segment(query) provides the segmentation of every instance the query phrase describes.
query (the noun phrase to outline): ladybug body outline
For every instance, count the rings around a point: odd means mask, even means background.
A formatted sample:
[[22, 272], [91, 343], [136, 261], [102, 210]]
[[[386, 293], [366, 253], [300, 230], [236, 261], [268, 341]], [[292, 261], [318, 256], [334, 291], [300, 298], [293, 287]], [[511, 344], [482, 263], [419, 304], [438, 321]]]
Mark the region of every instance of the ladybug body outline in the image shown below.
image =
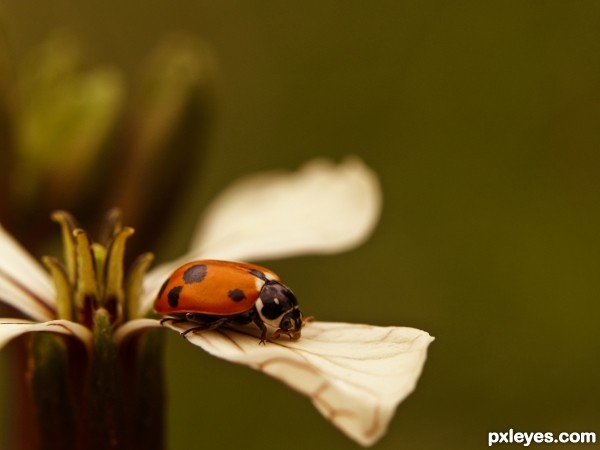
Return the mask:
[[187, 263], [176, 269], [161, 287], [154, 303], [155, 312], [168, 317], [162, 319], [177, 322], [192, 322], [195, 326], [183, 332], [184, 337], [188, 333], [215, 329], [225, 325], [239, 326], [254, 323], [261, 331], [261, 343], [265, 344], [267, 333], [267, 324], [277, 329], [271, 337], [276, 338], [285, 333], [293, 340], [300, 338], [303, 318], [295, 296], [291, 290], [281, 282], [280, 278], [270, 270], [260, 266], [246, 263], [216, 260], [198, 260]]

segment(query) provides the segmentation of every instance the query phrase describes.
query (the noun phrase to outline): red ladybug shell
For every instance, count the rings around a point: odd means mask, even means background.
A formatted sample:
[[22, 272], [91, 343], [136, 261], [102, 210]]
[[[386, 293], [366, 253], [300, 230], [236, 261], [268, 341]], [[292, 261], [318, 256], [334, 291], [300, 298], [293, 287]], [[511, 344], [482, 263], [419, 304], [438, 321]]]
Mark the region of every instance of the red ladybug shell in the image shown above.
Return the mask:
[[235, 262], [212, 260], [198, 260], [186, 264], [178, 268], [166, 281], [161, 288], [153, 308], [161, 315], [177, 315], [187, 313], [197, 313], [220, 316], [240, 314], [249, 310], [254, 306], [267, 279], [279, 281], [279, 277], [267, 269], [256, 265]]

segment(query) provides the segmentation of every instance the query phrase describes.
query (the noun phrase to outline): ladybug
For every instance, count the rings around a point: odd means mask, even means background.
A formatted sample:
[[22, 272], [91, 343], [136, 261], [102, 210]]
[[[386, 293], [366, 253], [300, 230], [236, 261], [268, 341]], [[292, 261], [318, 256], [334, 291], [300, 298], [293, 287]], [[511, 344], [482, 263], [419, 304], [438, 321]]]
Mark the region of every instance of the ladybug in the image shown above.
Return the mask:
[[255, 323], [261, 331], [260, 343], [265, 344], [267, 333], [267, 325], [277, 328], [271, 337], [275, 339], [286, 333], [293, 341], [299, 338], [304, 321], [295, 296], [291, 290], [281, 282], [278, 276], [266, 268], [246, 263], [215, 260], [196, 260], [188, 263], [178, 268], [163, 284], [154, 303], [154, 308], [157, 313], [170, 317], [163, 319], [179, 322], [189, 321], [197, 325], [181, 333], [184, 335], [190, 332], [212, 330], [224, 325], [242, 325]]

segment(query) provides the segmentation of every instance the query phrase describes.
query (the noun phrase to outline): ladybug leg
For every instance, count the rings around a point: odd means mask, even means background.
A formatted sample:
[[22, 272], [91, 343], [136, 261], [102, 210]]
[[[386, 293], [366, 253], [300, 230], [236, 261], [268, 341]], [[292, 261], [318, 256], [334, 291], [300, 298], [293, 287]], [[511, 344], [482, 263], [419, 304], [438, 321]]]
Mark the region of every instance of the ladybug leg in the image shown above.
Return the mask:
[[302, 325], [303, 327], [305, 326], [309, 323], [313, 322], [315, 320], [315, 316], [308, 316], [304, 318], [303, 319]]
[[160, 320], [160, 325], [164, 325], [165, 322], [171, 322], [172, 324], [176, 324], [180, 323], [187, 322], [187, 319], [179, 317], [165, 317]]
[[163, 325], [167, 322], [175, 323], [188, 322], [184, 319], [180, 319], [175, 317], [162, 317], [164, 318], [160, 319], [160, 324]]
[[180, 333], [184, 339], [188, 333], [194, 333], [198, 331], [206, 331], [213, 330], [220, 327], [228, 321], [229, 317], [217, 317], [205, 316], [197, 314], [186, 314], [186, 320], [181, 320], [183, 321], [195, 323], [196, 325]]
[[272, 338], [275, 339], [277, 339], [283, 334], [287, 335], [290, 339], [293, 339], [293, 334], [289, 331], [284, 330], [280, 329], [278, 329], [272, 334]]
[[257, 316], [255, 316], [253, 320], [253, 321], [258, 327], [261, 331], [261, 335], [259, 345], [266, 345], [267, 335], [267, 328], [261, 319]]

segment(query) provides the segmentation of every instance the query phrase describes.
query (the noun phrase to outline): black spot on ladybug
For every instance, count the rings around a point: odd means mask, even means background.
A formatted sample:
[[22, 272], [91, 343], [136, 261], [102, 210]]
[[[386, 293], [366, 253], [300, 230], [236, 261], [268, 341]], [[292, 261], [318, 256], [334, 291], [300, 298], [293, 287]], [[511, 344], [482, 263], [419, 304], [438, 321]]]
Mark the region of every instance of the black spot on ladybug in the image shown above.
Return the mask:
[[204, 264], [199, 264], [190, 267], [184, 272], [183, 277], [185, 284], [197, 283], [202, 282], [206, 276], [207, 272], [207, 266]]
[[243, 301], [246, 297], [245, 293], [240, 289], [233, 289], [228, 292], [228, 297], [235, 302]]
[[263, 301], [263, 306], [261, 310], [262, 315], [266, 318], [272, 320], [276, 319], [284, 313], [286, 309], [281, 305], [271, 300]]
[[168, 293], [168, 302], [171, 307], [176, 308], [178, 305], [180, 293], [183, 288], [183, 286], [174, 286]]
[[165, 289], [169, 281], [169, 279], [167, 279], [162, 285], [160, 289], [157, 297], [160, 298], [162, 296]]
[[263, 272], [260, 271], [255, 269], [251, 269], [250, 268], [249, 273], [258, 278], [266, 282], [268, 281], [267, 277], [265, 276]]

